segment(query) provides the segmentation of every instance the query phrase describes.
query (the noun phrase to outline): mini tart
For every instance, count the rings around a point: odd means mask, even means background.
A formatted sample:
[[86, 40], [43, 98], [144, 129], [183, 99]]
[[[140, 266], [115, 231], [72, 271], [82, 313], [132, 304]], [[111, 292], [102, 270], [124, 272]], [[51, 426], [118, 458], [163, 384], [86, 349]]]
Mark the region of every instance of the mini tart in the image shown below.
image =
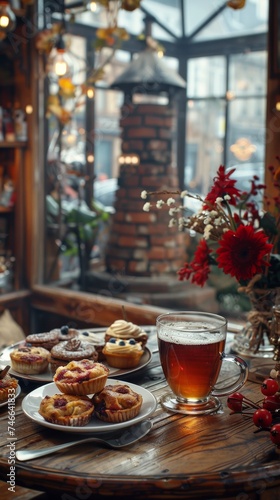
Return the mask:
[[60, 328], [61, 329], [57, 329], [51, 330], [50, 334], [51, 333], [53, 332], [59, 335], [58, 336], [59, 341], [66, 341], [71, 340], [75, 338], [78, 338], [79, 334], [78, 330], [71, 328], [67, 325], [65, 325]]
[[83, 332], [79, 332], [79, 340], [81, 340], [89, 343], [93, 345], [98, 354], [98, 361], [104, 361], [105, 357], [102, 351], [105, 345], [105, 335], [104, 333], [100, 335], [90, 331], [81, 331]]
[[50, 355], [49, 351], [43, 348], [39, 347], [33, 347], [23, 346], [16, 349], [10, 353], [11, 364], [13, 369], [19, 373], [30, 375], [39, 374], [44, 372], [48, 369]]
[[147, 344], [148, 336], [146, 332], [138, 326], [130, 322], [123, 320], [117, 320], [105, 331], [105, 342], [109, 341], [112, 338], [117, 338], [125, 340], [128, 340], [133, 338], [136, 342], [140, 342], [144, 347]]
[[94, 410], [93, 402], [86, 396], [77, 396], [66, 394], [56, 394], [52, 396], [45, 396], [43, 400], [41, 401], [39, 409], [39, 414], [48, 422], [55, 424], [66, 426], [85, 426], [90, 420]]
[[141, 395], [135, 392], [128, 386], [124, 384], [118, 384], [114, 385], [108, 385], [100, 392], [94, 395], [92, 399], [94, 406], [94, 413], [96, 417], [105, 422], [112, 422], [117, 423], [126, 421], [136, 417], [139, 413], [142, 405], [143, 399]]
[[65, 366], [62, 366], [57, 369], [53, 379], [56, 385], [61, 392], [67, 394], [82, 395], [95, 394], [103, 389], [107, 380], [109, 372], [109, 368], [100, 363], [85, 359], [80, 361], [72, 361]]
[[16, 390], [18, 386], [18, 382], [15, 378], [11, 377], [8, 373], [9, 367], [8, 365], [6, 368], [0, 371], [0, 403], [4, 402], [8, 400], [8, 396], [12, 394], [13, 393], [11, 392]]
[[33, 347], [41, 347], [50, 351], [54, 345], [58, 344], [59, 340], [59, 335], [58, 331], [54, 330], [52, 331], [44, 333], [32, 334], [31, 334], [26, 337], [26, 343], [30, 344]]
[[52, 373], [54, 374], [59, 366], [63, 366], [67, 365], [71, 361], [77, 360], [90, 359], [97, 362], [98, 358], [98, 354], [94, 346], [86, 342], [83, 342], [76, 338], [72, 338], [74, 339], [64, 342], [60, 342], [51, 349], [50, 354], [50, 364]]
[[140, 342], [137, 342], [133, 339], [123, 340], [112, 338], [105, 345], [103, 349], [103, 354], [105, 355], [107, 363], [111, 366], [117, 368], [124, 369], [137, 367], [144, 352], [144, 350]]

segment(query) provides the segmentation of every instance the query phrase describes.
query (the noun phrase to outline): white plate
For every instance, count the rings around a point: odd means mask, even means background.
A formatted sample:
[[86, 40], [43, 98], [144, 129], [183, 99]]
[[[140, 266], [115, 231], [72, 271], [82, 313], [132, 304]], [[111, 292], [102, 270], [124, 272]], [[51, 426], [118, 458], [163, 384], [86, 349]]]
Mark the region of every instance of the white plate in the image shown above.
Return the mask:
[[[92, 417], [92, 420], [85, 426], [80, 427], [76, 426], [64, 426], [50, 423], [45, 420], [38, 412], [39, 407], [42, 400], [46, 395], [51, 396], [55, 394], [60, 394], [60, 392], [54, 383], [41, 386], [30, 393], [22, 400], [22, 408], [24, 412], [30, 419], [43, 426], [56, 430], [67, 432], [72, 432], [84, 434], [105, 432], [109, 431], [113, 431], [130, 426], [145, 419], [155, 411], [157, 404], [155, 397], [147, 390], [140, 386], [126, 382], [124, 383], [129, 386], [132, 390], [142, 395], [143, 401], [140, 413], [134, 418], [125, 422], [110, 424], [97, 419], [96, 417]], [[112, 379], [107, 379], [107, 385], [113, 385], [125, 382]]]
[[[21, 387], [18, 385], [15, 392], [15, 398], [17, 398], [21, 392]], [[1, 403], [0, 402], [0, 407], [6, 406], [8, 404], [8, 400], [6, 401], [5, 401]]]
[[[151, 360], [151, 353], [149, 349], [145, 346], [144, 353], [141, 358], [140, 362], [138, 366], [134, 368], [122, 369], [111, 367], [104, 361], [100, 361], [109, 368], [109, 377], [119, 377], [133, 373], [141, 369], [147, 365]], [[9, 373], [15, 377], [38, 382], [48, 383], [53, 381], [53, 375], [50, 369], [43, 373], [34, 375], [30, 375], [22, 374], [10, 368]], [[10, 352], [20, 346], [26, 343], [22, 341], [8, 347], [3, 350], [0, 359], [0, 369], [4, 369], [6, 365], [11, 365]]]

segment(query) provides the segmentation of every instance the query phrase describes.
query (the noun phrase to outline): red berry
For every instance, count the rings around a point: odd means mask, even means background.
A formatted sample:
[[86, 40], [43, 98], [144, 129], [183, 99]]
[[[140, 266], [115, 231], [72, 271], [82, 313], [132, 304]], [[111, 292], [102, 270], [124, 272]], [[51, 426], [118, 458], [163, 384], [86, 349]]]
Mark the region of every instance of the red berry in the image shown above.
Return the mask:
[[270, 378], [266, 378], [268, 379], [265, 379], [261, 387], [261, 392], [266, 396], [271, 396], [275, 394], [276, 394], [279, 389], [278, 382], [274, 379]]
[[227, 400], [227, 405], [233, 412], [237, 412], [237, 413], [242, 411], [242, 408], [244, 396], [240, 393], [236, 392], [229, 396]]
[[266, 397], [263, 402], [263, 408], [264, 408], [270, 411], [274, 411], [273, 412], [279, 409], [280, 409], [280, 395], [278, 394], [274, 394], [274, 395]]
[[256, 426], [263, 429], [267, 428], [271, 425], [272, 421], [272, 414], [266, 409], [259, 409], [255, 411], [253, 415], [253, 421]]
[[270, 430], [270, 436], [273, 443], [277, 445], [280, 445], [280, 424], [274, 424]]

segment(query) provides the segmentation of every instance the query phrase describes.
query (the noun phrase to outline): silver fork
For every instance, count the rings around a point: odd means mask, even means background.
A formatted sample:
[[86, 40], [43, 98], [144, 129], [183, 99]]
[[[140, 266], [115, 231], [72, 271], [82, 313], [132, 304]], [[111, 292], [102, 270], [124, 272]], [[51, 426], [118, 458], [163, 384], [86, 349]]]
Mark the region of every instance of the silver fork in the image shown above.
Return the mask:
[[149, 420], [145, 420], [128, 428], [117, 438], [108, 439], [99, 437], [90, 437], [73, 441], [50, 447], [39, 450], [20, 450], [16, 451], [16, 458], [20, 461], [24, 461], [29, 460], [47, 455], [73, 446], [85, 443], [93, 442], [106, 445], [112, 448], [120, 448], [131, 444], [137, 441], [146, 435], [151, 429], [153, 424], [150, 420]]

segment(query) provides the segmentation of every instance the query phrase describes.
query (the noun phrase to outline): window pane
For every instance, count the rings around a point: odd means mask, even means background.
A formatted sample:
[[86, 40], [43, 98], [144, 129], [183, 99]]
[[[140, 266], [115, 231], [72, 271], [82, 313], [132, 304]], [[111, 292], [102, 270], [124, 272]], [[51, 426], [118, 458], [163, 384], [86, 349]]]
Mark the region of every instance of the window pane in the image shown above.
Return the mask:
[[223, 156], [224, 125], [225, 105], [223, 100], [213, 100], [189, 101], [187, 113], [187, 141], [186, 148], [185, 179], [186, 189], [205, 195], [220, 164], [221, 164]]
[[221, 56], [222, 57], [207, 57], [197, 58], [189, 60], [188, 65], [187, 88], [187, 93], [188, 97], [209, 97], [215, 96], [220, 97], [225, 95], [225, 58]]
[[265, 98], [253, 99], [236, 99], [229, 103], [229, 114], [227, 136], [227, 166], [229, 167], [244, 162], [250, 163], [263, 162], [265, 145], [265, 122], [266, 102]]
[[266, 95], [266, 83], [267, 61], [267, 53], [263, 51], [261, 52], [255, 52], [251, 53], [234, 55], [230, 57], [229, 76], [229, 90], [238, 96], [241, 95]]
[[[193, 38], [197, 41], [219, 39], [257, 33], [264, 33], [267, 31], [268, 9], [268, 0], [246, 0], [245, 8], [241, 9], [235, 10], [226, 6], [220, 14], [216, 17], [200, 32]], [[201, 0], [197, 3], [192, 0], [185, 0], [187, 3], [186, 16], [185, 14], [187, 34], [191, 35], [200, 25], [206, 21], [208, 17], [226, 2], [210, 2], [207, 0]]]

